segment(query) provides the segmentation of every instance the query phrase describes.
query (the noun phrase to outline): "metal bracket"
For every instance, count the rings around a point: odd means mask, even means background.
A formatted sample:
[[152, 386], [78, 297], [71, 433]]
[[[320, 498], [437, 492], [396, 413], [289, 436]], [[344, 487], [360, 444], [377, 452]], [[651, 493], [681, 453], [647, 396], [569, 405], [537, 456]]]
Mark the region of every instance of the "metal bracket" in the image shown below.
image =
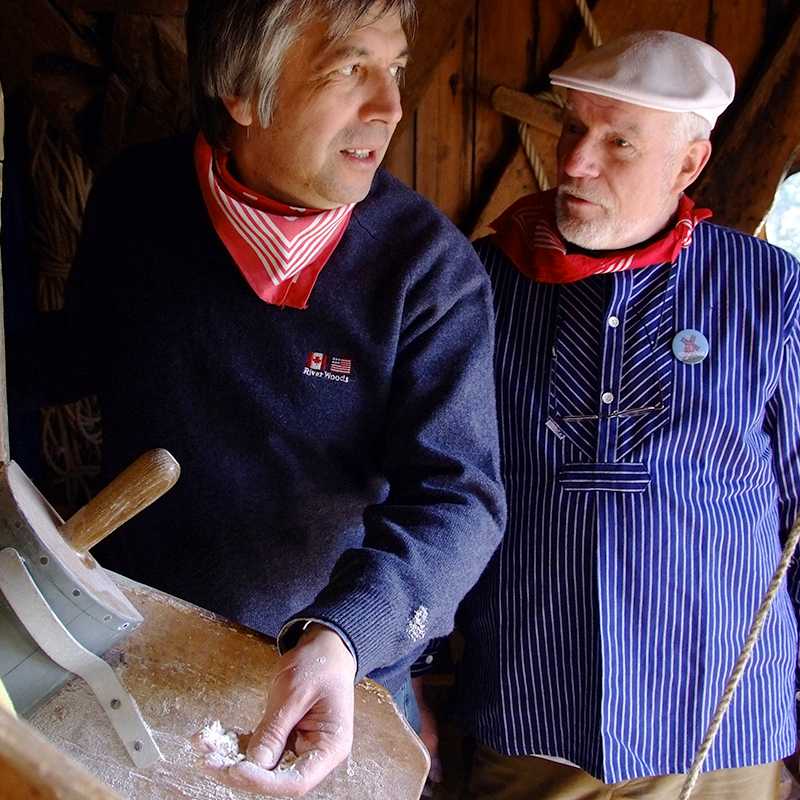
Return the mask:
[[53, 612], [36, 585], [19, 553], [13, 548], [0, 549], [0, 590], [15, 613], [42, 651], [61, 667], [79, 676], [87, 683], [105, 712], [136, 767], [146, 768], [160, 760], [162, 756], [147, 726], [135, 701], [122, 685], [109, 665], [74, 639]]

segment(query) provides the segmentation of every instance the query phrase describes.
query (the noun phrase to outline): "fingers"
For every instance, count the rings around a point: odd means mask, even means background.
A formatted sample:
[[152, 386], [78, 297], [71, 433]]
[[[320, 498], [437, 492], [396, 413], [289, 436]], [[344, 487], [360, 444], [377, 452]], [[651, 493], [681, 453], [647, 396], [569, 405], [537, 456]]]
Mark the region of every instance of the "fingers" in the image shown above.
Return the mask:
[[333, 750], [313, 749], [297, 756], [289, 752], [282, 758], [274, 770], [266, 770], [248, 760], [225, 769], [223, 781], [228, 785], [234, 788], [288, 797], [299, 797], [314, 789], [334, 769], [346, 758], [347, 752], [343, 753]]

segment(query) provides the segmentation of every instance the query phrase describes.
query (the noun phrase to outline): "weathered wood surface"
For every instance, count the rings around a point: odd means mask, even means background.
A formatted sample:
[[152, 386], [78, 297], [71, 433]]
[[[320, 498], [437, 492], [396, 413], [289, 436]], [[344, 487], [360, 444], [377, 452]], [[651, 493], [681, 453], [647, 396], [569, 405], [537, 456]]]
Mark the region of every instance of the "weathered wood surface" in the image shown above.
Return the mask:
[[26, 722], [19, 720], [0, 708], [0, 799], [5, 800], [122, 800], [119, 795], [70, 758], [60, 751]]
[[773, 203], [778, 187], [800, 154], [800, 19], [799, 13], [782, 46], [746, 103], [736, 116], [736, 122], [719, 148], [715, 157], [692, 191], [696, 201], [715, 210], [715, 221], [751, 233], [759, 233]]
[[[7, 391], [4, 316], [2, 270], [0, 260], [0, 464], [6, 464], [10, 459], [10, 452]], [[4, 146], [5, 122], [5, 104], [2, 86], [0, 86], [0, 199], [2, 199], [3, 191], [3, 170], [5, 157]]]
[[[223, 787], [200, 772], [202, 759], [189, 740], [208, 723], [219, 719], [224, 727], [250, 732], [260, 720], [277, 655], [274, 646], [264, 637], [155, 590], [118, 578], [121, 587], [146, 620], [123, 644], [105, 656], [138, 703], [165, 759], [147, 771], [135, 769], [87, 687], [78, 679], [67, 684], [31, 716], [30, 723], [67, 754], [85, 766], [120, 795], [131, 800], [251, 800], [253, 795]], [[308, 796], [312, 800], [417, 800], [422, 790], [429, 762], [422, 744], [399, 715], [387, 691], [371, 681], [362, 681], [356, 688], [354, 745], [351, 757]]]

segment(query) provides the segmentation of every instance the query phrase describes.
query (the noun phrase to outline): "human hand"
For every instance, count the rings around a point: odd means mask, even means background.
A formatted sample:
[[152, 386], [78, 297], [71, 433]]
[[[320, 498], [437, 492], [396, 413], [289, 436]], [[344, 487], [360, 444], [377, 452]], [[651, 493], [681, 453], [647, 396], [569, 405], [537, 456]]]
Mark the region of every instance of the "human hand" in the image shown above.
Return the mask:
[[250, 739], [246, 752], [246, 760], [215, 770], [215, 778], [234, 788], [276, 796], [299, 797], [316, 787], [351, 751], [353, 731], [355, 659], [336, 631], [313, 623], [303, 634], [295, 647], [280, 657], [263, 718]]

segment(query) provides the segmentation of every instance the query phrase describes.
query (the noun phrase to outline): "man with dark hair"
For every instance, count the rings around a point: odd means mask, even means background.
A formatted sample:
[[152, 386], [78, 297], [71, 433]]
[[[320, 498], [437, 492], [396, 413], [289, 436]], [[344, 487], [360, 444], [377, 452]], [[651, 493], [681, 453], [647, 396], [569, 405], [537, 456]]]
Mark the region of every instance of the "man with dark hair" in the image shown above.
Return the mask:
[[[272, 795], [300, 795], [314, 786], [350, 752], [353, 718], [353, 679], [369, 674], [397, 693], [407, 686], [409, 666], [430, 638], [450, 631], [456, 607], [500, 541], [505, 511], [499, 474], [491, 363], [492, 327], [488, 278], [467, 241], [437, 210], [378, 168], [401, 115], [399, 86], [408, 56], [406, 33], [415, 20], [412, 0], [274, 0], [194, 0], [186, 17], [193, 102], [201, 130], [198, 136], [144, 146], [125, 155], [96, 183], [67, 305], [93, 335], [92, 369], [102, 404], [106, 466], [112, 473], [150, 446], [167, 447], [183, 467], [179, 485], [124, 533], [99, 549], [99, 559], [112, 568], [276, 637], [282, 654], [262, 722], [252, 737], [245, 761], [219, 773], [226, 782]], [[273, 770], [288, 745], [300, 756], [292, 770]]]

